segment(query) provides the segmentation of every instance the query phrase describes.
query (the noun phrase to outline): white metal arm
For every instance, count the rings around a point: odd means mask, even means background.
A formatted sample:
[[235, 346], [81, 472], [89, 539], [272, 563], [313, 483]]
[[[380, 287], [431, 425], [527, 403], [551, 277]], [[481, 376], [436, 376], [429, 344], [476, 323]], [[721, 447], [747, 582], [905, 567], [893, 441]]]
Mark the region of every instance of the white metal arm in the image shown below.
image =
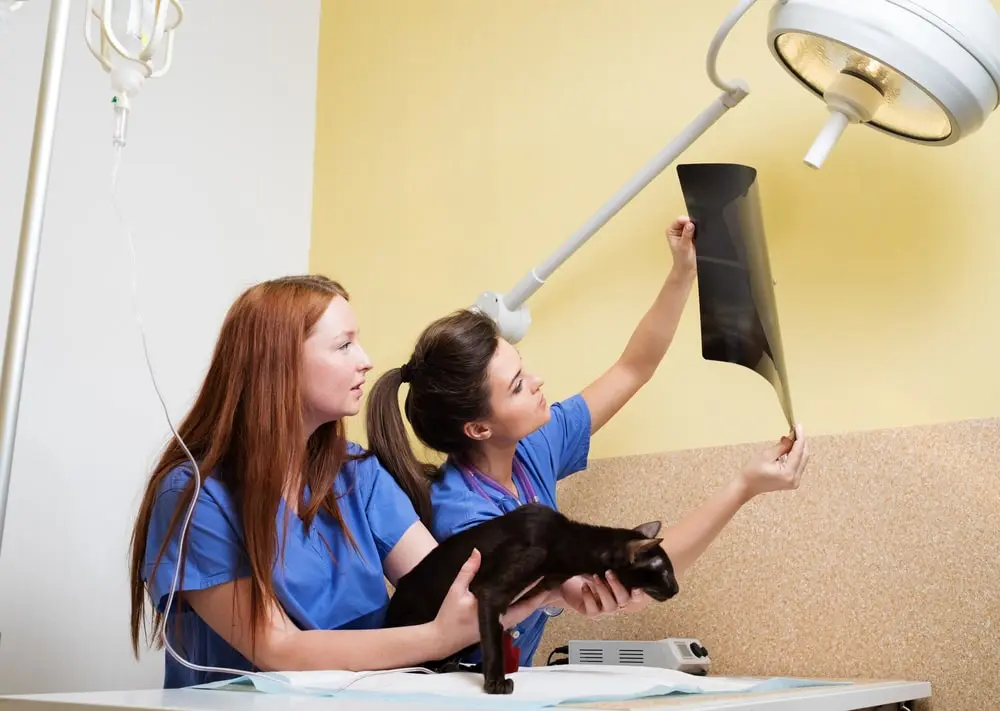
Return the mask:
[[719, 96], [605, 203], [573, 234], [540, 264], [533, 268], [508, 293], [485, 292], [479, 296], [473, 308], [483, 311], [496, 321], [504, 338], [514, 344], [522, 339], [530, 325], [530, 313], [525, 303], [566, 260], [729, 110], [748, 95], [750, 89], [745, 82], [739, 79], [729, 82], [722, 80], [716, 70], [718, 54], [728, 34], [747, 11], [755, 4], [756, 0], [741, 0], [721, 24], [709, 47], [706, 63], [708, 77], [723, 93]]

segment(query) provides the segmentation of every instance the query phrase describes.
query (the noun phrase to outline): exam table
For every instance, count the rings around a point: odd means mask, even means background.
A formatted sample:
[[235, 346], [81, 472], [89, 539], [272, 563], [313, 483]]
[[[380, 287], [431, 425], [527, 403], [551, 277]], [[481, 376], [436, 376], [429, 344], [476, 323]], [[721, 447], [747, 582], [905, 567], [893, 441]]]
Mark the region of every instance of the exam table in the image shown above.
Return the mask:
[[[258, 693], [254, 691], [189, 689], [165, 690], [144, 690], [0, 696], [0, 711], [300, 711], [439, 711], [440, 705], [399, 701], [368, 700]], [[670, 696], [628, 701], [561, 706], [555, 708], [632, 710], [659, 709], [685, 711], [803, 711], [895, 711], [904, 708], [913, 709], [913, 702], [931, 697], [931, 687], [929, 682], [865, 680], [842, 686], [813, 687], [746, 694], [707, 694]], [[447, 708], [464, 711], [464, 705], [449, 702]]]

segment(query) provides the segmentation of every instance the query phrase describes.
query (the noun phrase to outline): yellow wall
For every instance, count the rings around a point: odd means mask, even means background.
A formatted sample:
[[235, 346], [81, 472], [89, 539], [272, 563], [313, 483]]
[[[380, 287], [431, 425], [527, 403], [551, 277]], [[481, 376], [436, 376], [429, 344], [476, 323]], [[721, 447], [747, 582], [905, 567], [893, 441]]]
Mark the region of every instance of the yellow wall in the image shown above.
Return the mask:
[[[574, 230], [718, 93], [704, 75], [704, 50], [734, 0], [544, 0], [327, 0], [323, 3], [312, 268], [343, 280], [352, 293], [376, 372], [403, 362], [419, 330], [431, 319], [472, 302], [483, 289], [506, 290]], [[805, 168], [801, 159], [825, 117], [824, 106], [787, 78], [768, 53], [764, 39], [768, 3], [760, 2], [733, 32], [720, 58], [723, 75], [745, 77], [754, 92], [681, 157], [681, 161], [739, 161], [757, 167], [794, 405], [809, 433], [824, 433], [1000, 415], [1000, 192], [1000, 116], [960, 145], [942, 150], [913, 146], [866, 129], [850, 128], [822, 172]], [[671, 166], [566, 264], [530, 301], [535, 325], [520, 346], [529, 366], [546, 377], [550, 400], [576, 392], [614, 361], [671, 266], [662, 229], [684, 204]], [[595, 457], [776, 438], [786, 428], [771, 385], [747, 369], [701, 360], [695, 291], [670, 352], [654, 380], [594, 441]]]

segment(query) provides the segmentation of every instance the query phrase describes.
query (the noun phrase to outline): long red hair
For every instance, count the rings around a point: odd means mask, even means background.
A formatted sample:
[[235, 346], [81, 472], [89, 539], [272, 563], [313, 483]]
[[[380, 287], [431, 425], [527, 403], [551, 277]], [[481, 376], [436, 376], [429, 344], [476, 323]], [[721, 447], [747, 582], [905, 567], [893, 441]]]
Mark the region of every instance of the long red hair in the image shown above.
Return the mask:
[[[328, 512], [351, 539], [340, 514], [333, 483], [347, 456], [346, 432], [341, 420], [322, 425], [305, 441], [300, 377], [303, 342], [334, 297], [350, 298], [341, 284], [321, 276], [291, 276], [264, 282], [247, 289], [232, 305], [222, 326], [206, 376], [194, 405], [176, 430], [199, 465], [202, 481], [213, 476], [226, 486], [238, 508], [244, 536], [243, 543], [251, 577], [250, 630], [256, 630], [269, 603], [275, 600], [272, 574], [277, 548], [276, 514], [291, 475], [301, 473], [296, 494], [299, 515], [308, 527], [321, 509]], [[138, 657], [140, 626], [148, 633], [144, 611], [148, 596], [143, 578], [149, 527], [159, 486], [172, 470], [189, 460], [177, 440], [173, 438], [166, 446], [148, 482], [132, 533], [130, 549], [131, 633], [133, 651]], [[155, 555], [158, 566], [168, 541], [177, 535], [194, 491], [193, 477], [171, 519], [169, 534]], [[156, 648], [160, 648], [163, 617], [153, 602], [151, 616]], [[306, 485], [314, 493], [307, 505], [302, 499]], [[179, 562], [183, 571], [188, 535]], [[174, 599], [182, 605], [182, 595], [178, 590]]]

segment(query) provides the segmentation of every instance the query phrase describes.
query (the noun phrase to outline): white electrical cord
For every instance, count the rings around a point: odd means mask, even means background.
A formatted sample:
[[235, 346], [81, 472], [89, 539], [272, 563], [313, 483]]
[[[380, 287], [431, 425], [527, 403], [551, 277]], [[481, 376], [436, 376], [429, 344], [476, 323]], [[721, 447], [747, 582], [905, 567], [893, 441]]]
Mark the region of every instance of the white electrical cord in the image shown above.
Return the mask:
[[[122, 156], [122, 144], [115, 142], [114, 147], [114, 161], [111, 179], [111, 196], [112, 204], [126, 238], [131, 261], [131, 289], [134, 313], [140, 333], [146, 363], [153, 386], [171, 431], [190, 461], [194, 471], [195, 490], [181, 528], [177, 546], [178, 553], [177, 562], [166, 604], [161, 632], [161, 637], [167, 651], [177, 662], [194, 671], [212, 672], [261, 679], [267, 682], [282, 684], [293, 690], [309, 693], [311, 690], [296, 686], [282, 676], [250, 671], [198, 665], [188, 661], [175, 651], [170, 644], [167, 634], [167, 622], [179, 582], [181, 555], [187, 530], [200, 494], [201, 484], [201, 474], [198, 464], [174, 426], [167, 406], [157, 383], [152, 365], [139, 305], [136, 260], [132, 232], [125, 218], [117, 197], [117, 182]], [[408, 668], [362, 672], [349, 682], [335, 689], [323, 689], [323, 693], [343, 691], [358, 681], [369, 676], [398, 672], [413, 672], [434, 673], [424, 667]]]

